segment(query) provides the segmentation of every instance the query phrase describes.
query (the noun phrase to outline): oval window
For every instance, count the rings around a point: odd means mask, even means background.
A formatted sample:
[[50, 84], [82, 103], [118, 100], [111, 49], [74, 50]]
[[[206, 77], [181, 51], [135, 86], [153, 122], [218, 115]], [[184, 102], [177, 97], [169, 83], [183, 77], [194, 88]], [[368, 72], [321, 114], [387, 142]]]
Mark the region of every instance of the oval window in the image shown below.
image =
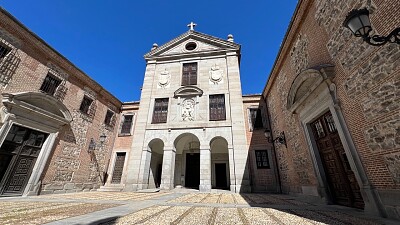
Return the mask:
[[190, 51], [195, 49], [197, 46], [197, 44], [193, 42], [190, 42], [186, 44], [185, 49]]

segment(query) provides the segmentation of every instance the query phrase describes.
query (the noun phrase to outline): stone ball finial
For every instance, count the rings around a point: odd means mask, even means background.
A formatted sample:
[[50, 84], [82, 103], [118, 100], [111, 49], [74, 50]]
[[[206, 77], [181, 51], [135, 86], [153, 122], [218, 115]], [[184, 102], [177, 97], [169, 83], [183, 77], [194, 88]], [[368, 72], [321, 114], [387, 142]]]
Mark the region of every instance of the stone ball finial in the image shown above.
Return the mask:
[[157, 48], [158, 48], [158, 44], [157, 43], [153, 43], [151, 50], [153, 50]]
[[234, 41], [233, 36], [232, 34], [229, 34], [227, 38], [228, 41], [233, 42]]

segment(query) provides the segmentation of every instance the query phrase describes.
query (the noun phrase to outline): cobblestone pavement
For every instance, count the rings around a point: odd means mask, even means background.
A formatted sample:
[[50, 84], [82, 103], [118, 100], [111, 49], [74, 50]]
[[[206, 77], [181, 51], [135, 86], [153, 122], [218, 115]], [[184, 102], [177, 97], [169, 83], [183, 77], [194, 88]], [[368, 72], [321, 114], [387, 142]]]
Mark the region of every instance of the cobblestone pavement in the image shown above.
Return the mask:
[[117, 192], [84, 192], [79, 193], [48, 195], [29, 197], [0, 198], [0, 224], [43, 224], [48, 223], [52, 225], [77, 224], [102, 224], [106, 225], [117, 224], [190, 224], [196, 225], [209, 224], [315, 224], [360, 224], [364, 225], [387, 224], [398, 224], [398, 222], [379, 218], [368, 217], [360, 210], [338, 206], [330, 206], [307, 201], [292, 196], [284, 195], [256, 194], [212, 193], [179, 193], [169, 192], [147, 193]]

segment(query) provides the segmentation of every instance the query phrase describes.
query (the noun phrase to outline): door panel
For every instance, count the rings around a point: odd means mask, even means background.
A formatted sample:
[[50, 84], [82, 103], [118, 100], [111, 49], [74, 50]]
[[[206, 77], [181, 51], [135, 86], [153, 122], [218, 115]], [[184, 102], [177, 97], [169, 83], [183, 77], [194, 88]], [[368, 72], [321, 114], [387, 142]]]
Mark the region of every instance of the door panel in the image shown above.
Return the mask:
[[359, 208], [363, 208], [364, 204], [359, 187], [346, 155], [341, 141], [331, 114], [330, 111], [326, 113], [311, 123], [312, 128], [317, 145], [328, 182], [331, 193], [334, 200], [337, 204]]
[[43, 144], [47, 137], [47, 134], [37, 131], [16, 125], [13, 125], [7, 135], [5, 140], [0, 148], [0, 195], [22, 195], [23, 193]]
[[227, 189], [227, 176], [226, 167], [226, 163], [216, 163], [215, 166], [215, 170], [216, 184], [216, 188], [220, 188]]
[[119, 184], [121, 182], [123, 170], [125, 159], [126, 153], [117, 153], [116, 159], [115, 161], [113, 173], [111, 183], [115, 184]]

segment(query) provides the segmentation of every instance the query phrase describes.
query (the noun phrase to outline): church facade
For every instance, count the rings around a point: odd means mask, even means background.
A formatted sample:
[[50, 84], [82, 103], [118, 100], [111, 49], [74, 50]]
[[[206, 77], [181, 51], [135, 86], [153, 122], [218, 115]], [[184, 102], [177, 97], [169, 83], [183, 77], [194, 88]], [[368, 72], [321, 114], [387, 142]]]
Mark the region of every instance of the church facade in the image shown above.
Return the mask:
[[[263, 179], [258, 175], [268, 174], [271, 178], [270, 189], [277, 191], [274, 173], [275, 169], [271, 168], [271, 147], [262, 136], [260, 141], [263, 145], [250, 154], [254, 161], [257, 156], [260, 164], [264, 158], [264, 169], [261, 164], [259, 173], [251, 172], [249, 145], [246, 134], [246, 122], [240, 79], [240, 45], [234, 43], [232, 34], [225, 40], [198, 32], [193, 29], [194, 24], [190, 24], [190, 30], [169, 42], [159, 47], [155, 44], [150, 52], [144, 56], [147, 64], [139, 107], [135, 112], [122, 110], [123, 116], [134, 115], [134, 128], [126, 134], [133, 137], [127, 138], [124, 134], [117, 137], [114, 156], [116, 162], [118, 157], [125, 157], [124, 171], [119, 173], [123, 181], [119, 183], [111, 180], [104, 188], [132, 191], [151, 188], [171, 189], [176, 188], [194, 188], [207, 193], [213, 188], [230, 190], [236, 192], [250, 192], [252, 183]], [[263, 131], [267, 121], [259, 111], [256, 131]], [[253, 118], [251, 124], [255, 123], [260, 97], [255, 95], [256, 100], [251, 111]], [[266, 186], [257, 188], [266, 192]]]

